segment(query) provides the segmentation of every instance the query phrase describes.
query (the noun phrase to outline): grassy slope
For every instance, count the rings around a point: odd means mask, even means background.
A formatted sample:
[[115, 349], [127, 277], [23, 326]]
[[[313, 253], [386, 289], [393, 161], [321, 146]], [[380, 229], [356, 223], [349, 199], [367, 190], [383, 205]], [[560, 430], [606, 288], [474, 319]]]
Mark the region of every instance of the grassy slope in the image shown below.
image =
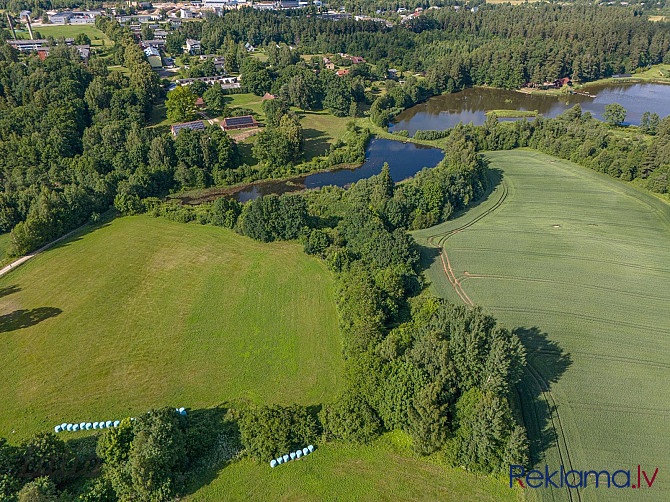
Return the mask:
[[320, 261], [306, 256], [295, 243], [262, 244], [220, 228], [181, 224], [143, 216], [122, 218], [42, 254], [0, 279], [0, 365], [3, 369], [0, 384], [0, 438], [15, 430], [17, 439], [37, 430], [49, 430], [54, 423], [117, 417], [163, 405], [206, 407], [236, 398], [262, 402], [317, 404], [335, 395], [342, 379], [341, 348], [330, 274]]
[[[670, 300], [668, 250], [670, 246], [670, 206], [633, 187], [566, 162], [531, 151], [487, 153], [492, 168], [503, 171], [504, 181], [485, 202], [456, 219], [415, 234], [419, 242], [432, 235], [440, 237], [484, 214], [481, 220], [453, 235], [443, 244], [457, 279], [470, 299], [496, 315], [506, 326], [522, 328], [520, 335], [529, 348], [529, 362], [550, 384], [550, 393], [540, 393], [535, 379], [527, 374], [520, 388], [527, 424], [536, 440], [552, 446], [545, 452], [533, 458], [540, 465], [571, 465], [576, 468], [631, 469], [639, 463], [662, 472], [670, 469], [670, 439], [667, 434], [670, 409], [670, 315]], [[440, 258], [429, 252], [429, 275], [435, 292], [456, 301], [461, 301], [446, 278]], [[659, 476], [653, 489], [638, 490], [635, 500], [667, 500], [670, 484]], [[627, 500], [627, 491], [585, 489], [581, 501]], [[553, 426], [548, 419], [545, 398], [558, 403]], [[541, 491], [547, 500], [566, 500], [566, 494]], [[498, 208], [487, 214], [507, 189], [507, 196]], [[557, 450], [554, 431], [560, 436]]]
[[10, 236], [9, 232], [4, 234], [0, 234], [0, 263], [4, 262], [6, 252], [8, 247], [10, 243]]
[[395, 444], [390, 434], [371, 445], [360, 447], [335, 444], [319, 446], [315, 452], [304, 459], [274, 468], [246, 459], [231, 464], [221, 471], [219, 476], [188, 499], [194, 502], [253, 500], [330, 501], [423, 501], [428, 500], [461, 502], [514, 501], [523, 499], [521, 490], [512, 490], [504, 483], [493, 479], [479, 478], [460, 469], [450, 469], [414, 457]]

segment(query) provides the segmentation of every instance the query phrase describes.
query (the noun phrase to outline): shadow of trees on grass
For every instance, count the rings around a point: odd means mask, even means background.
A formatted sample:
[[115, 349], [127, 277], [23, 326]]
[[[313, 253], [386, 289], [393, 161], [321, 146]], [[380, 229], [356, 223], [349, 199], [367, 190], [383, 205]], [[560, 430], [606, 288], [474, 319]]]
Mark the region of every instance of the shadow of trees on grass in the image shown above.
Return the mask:
[[33, 309], [21, 309], [5, 315], [0, 316], [0, 333], [10, 332], [36, 325], [45, 320], [59, 315], [62, 311], [61, 309], [52, 307], [41, 307]]
[[9, 286], [0, 288], [0, 298], [4, 297], [17, 292], [21, 291], [20, 287], [16, 285], [13, 285]]
[[543, 332], [537, 327], [519, 327], [513, 330], [527, 349], [527, 367], [521, 380], [517, 387], [521, 410], [527, 431], [530, 444], [531, 464], [538, 464], [542, 459], [544, 453], [551, 448], [556, 446], [560, 448], [560, 438], [563, 434], [561, 423], [557, 416], [558, 411], [551, 392], [552, 383], [556, 383], [570, 366], [573, 362], [570, 354], [563, 351], [559, 344], [548, 338], [547, 333]]

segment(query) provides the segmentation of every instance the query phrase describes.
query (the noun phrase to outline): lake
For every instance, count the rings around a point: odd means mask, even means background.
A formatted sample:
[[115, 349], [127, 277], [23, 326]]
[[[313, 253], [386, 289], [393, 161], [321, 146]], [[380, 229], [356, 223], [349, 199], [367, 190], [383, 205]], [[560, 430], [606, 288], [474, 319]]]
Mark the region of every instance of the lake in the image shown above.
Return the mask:
[[279, 194], [306, 189], [318, 188], [331, 185], [344, 187], [364, 178], [368, 178], [381, 172], [384, 162], [388, 162], [391, 177], [397, 182], [411, 177], [425, 167], [431, 168], [436, 166], [442, 159], [444, 155], [440, 149], [415, 144], [383, 139], [373, 139], [369, 143], [364, 164], [358, 168], [350, 169], [339, 169], [302, 176], [283, 181], [270, 180], [249, 185], [231, 195], [240, 202], [246, 202], [270, 194]]
[[465, 124], [471, 122], [475, 125], [482, 125], [486, 118], [485, 113], [490, 110], [501, 109], [528, 111], [536, 110], [545, 117], [555, 117], [576, 104], [580, 105], [583, 111], [588, 111], [601, 120], [607, 104], [618, 103], [627, 110], [626, 124], [638, 125], [644, 112], [648, 111], [657, 113], [662, 117], [670, 115], [670, 86], [661, 84], [629, 83], [596, 85], [586, 88], [587, 92], [595, 97], [578, 94], [568, 94], [564, 96], [529, 94], [513, 91], [481, 87], [468, 89], [455, 93], [437, 96], [404, 111], [396, 117], [393, 124], [389, 127], [389, 131], [407, 130], [411, 136], [418, 130], [444, 130], [452, 127], [461, 122]]

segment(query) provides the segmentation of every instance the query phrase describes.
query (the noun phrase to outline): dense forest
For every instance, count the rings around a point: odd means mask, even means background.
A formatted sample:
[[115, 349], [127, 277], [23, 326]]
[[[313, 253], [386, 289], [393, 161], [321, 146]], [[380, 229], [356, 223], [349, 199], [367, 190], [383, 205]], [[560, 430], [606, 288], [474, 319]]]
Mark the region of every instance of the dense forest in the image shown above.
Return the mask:
[[203, 46], [210, 51], [225, 49], [232, 43], [247, 42], [257, 45], [283, 43], [299, 47], [305, 53], [334, 53], [345, 52], [364, 57], [373, 64], [418, 72], [426, 70], [429, 84], [441, 92], [477, 85], [490, 85], [509, 88], [515, 88], [527, 82], [540, 83], [566, 76], [578, 82], [589, 81], [665, 61], [670, 47], [670, 24], [649, 22], [641, 12], [632, 7], [550, 4], [542, 3], [520, 7], [502, 6], [492, 7], [482, 6], [477, 12], [447, 8], [427, 11], [408, 22], [388, 28], [383, 24], [371, 21], [341, 20], [337, 22], [314, 18], [300, 12], [282, 13], [243, 10], [226, 12], [222, 17], [211, 16], [206, 23], [187, 23], [175, 37], [201, 39]]

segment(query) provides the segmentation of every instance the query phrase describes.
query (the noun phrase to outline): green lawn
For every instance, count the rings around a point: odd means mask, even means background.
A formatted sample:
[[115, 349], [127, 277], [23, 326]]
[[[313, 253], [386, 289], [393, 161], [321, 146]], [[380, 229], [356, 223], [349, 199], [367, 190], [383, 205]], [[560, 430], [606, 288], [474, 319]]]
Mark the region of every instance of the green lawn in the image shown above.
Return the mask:
[[258, 403], [284, 403], [319, 404], [333, 397], [341, 386], [343, 365], [331, 274], [320, 260], [306, 256], [297, 243], [263, 244], [218, 227], [182, 224], [143, 216], [119, 218], [107, 225], [58, 245], [0, 279], [0, 397], [0, 436], [17, 440], [39, 430], [51, 430], [55, 423], [127, 416], [162, 406], [209, 407], [225, 401], [242, 399]]
[[513, 501], [524, 500], [520, 489], [511, 489], [503, 482], [493, 479], [481, 478], [460, 469], [450, 469], [413, 456], [394, 443], [394, 435], [388, 435], [371, 445], [358, 447], [338, 444], [317, 446], [315, 452], [304, 458], [275, 468], [246, 459], [230, 464], [222, 470], [217, 478], [186, 499], [191, 502], [288, 500], [293, 501], [369, 501], [373, 502], [392, 501], [425, 501], [458, 502]]
[[[651, 474], [659, 466], [659, 474], [652, 489], [636, 490], [635, 501], [657, 501], [669, 499], [670, 483], [660, 473], [670, 471], [670, 437], [668, 433], [670, 410], [670, 218], [670, 206], [639, 189], [565, 161], [531, 151], [487, 152], [490, 167], [502, 174], [502, 181], [484, 202], [447, 223], [414, 233], [419, 242], [443, 246], [444, 254], [424, 248], [424, 257], [433, 291], [454, 301], [479, 303], [509, 327], [516, 329], [529, 351], [530, 368], [519, 388], [526, 423], [533, 441], [533, 461], [543, 466], [635, 470], [639, 462]], [[630, 500], [628, 490], [588, 488], [580, 490], [581, 502]], [[567, 492], [547, 489], [535, 490], [545, 500], [567, 500]], [[548, 415], [547, 403], [556, 408]]]
[[[293, 110], [300, 118], [305, 140], [304, 157], [306, 161], [325, 154], [328, 148], [345, 134], [347, 124], [352, 119], [348, 117], [336, 117], [327, 111], [303, 111], [293, 107]], [[231, 107], [239, 107], [248, 108], [259, 114], [262, 120], [263, 115], [261, 107], [262, 103], [261, 97], [248, 93], [234, 94], [227, 97], [227, 105]]]
[[305, 159], [309, 161], [314, 157], [324, 155], [329, 147], [344, 135], [346, 131], [346, 124], [352, 120], [350, 117], [336, 117], [326, 111], [296, 111], [301, 120], [305, 140], [304, 155]]
[[241, 94], [232, 94], [226, 97], [226, 104], [230, 107], [239, 107], [248, 108], [254, 111], [255, 113], [262, 114], [261, 106], [262, 104], [262, 98], [252, 93], [245, 93]]
[[[100, 30], [93, 25], [45, 25], [43, 26], [37, 26], [33, 27], [33, 31], [39, 32], [43, 37], [47, 37], [51, 36], [55, 38], [75, 38], [78, 34], [83, 33], [87, 35], [91, 40], [93, 46], [101, 46], [103, 45], [110, 46], [114, 43]], [[23, 38], [30, 38], [27, 30], [23, 32]]]

